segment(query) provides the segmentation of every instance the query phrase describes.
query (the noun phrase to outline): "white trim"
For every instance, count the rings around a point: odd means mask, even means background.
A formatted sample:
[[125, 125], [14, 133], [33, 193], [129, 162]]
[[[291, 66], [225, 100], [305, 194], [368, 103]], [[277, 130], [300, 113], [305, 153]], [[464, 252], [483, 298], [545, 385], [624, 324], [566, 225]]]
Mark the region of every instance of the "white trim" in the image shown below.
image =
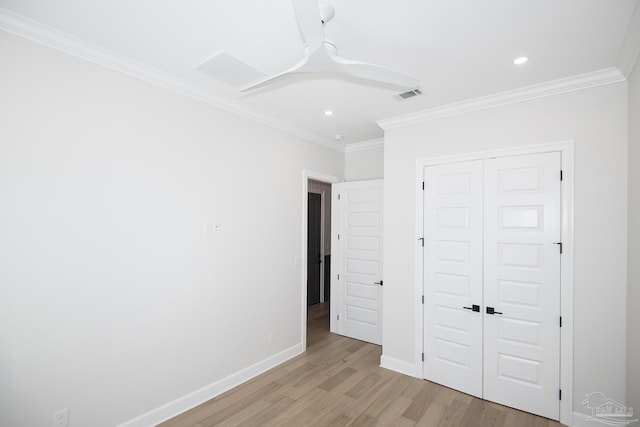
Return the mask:
[[384, 147], [384, 139], [380, 138], [382, 139], [377, 139], [347, 144], [345, 148], [345, 152], [348, 153], [368, 150], [378, 148]]
[[615, 68], [608, 68], [603, 70], [587, 73], [543, 83], [524, 87], [509, 91], [502, 92], [482, 97], [467, 100], [401, 116], [377, 121], [377, 124], [385, 130], [406, 126], [465, 113], [517, 102], [539, 98], [609, 84], [625, 81], [625, 77]]
[[593, 427], [602, 426], [605, 425], [598, 422], [589, 421], [586, 420], [588, 416], [582, 413], [576, 411], [576, 412], [573, 413], [573, 423], [569, 426], [572, 427]]
[[320, 194], [321, 196], [321, 216], [320, 221], [321, 225], [320, 230], [320, 255], [321, 259], [320, 276], [320, 302], [323, 303], [325, 302], [325, 288], [324, 284], [325, 278], [324, 279], [325, 261], [325, 224], [326, 194], [326, 190], [322, 189]]
[[[574, 140], [560, 142], [546, 143], [457, 155], [421, 159], [416, 162], [416, 187], [420, 189], [416, 191], [416, 224], [417, 238], [422, 237], [423, 219], [423, 205], [420, 201], [424, 195], [422, 191], [423, 171], [426, 166], [496, 157], [513, 156], [557, 151], [561, 152], [561, 161], [563, 174], [562, 193], [562, 216], [561, 220], [563, 249], [561, 260], [561, 315], [564, 321], [561, 330], [560, 366], [561, 370], [560, 387], [562, 391], [562, 399], [560, 403], [560, 423], [571, 426], [573, 422], [573, 336], [574, 242]], [[424, 332], [423, 307], [420, 296], [423, 295], [422, 264], [422, 251], [416, 250], [416, 261], [415, 287], [416, 296], [415, 315], [415, 361], [423, 378], [424, 365], [421, 359]]]
[[415, 237], [414, 278], [415, 276], [414, 299], [415, 303], [414, 310], [415, 315], [414, 336], [415, 349], [414, 356], [414, 360], [419, 378], [424, 378], [424, 363], [423, 359], [424, 343], [424, 305], [422, 300], [424, 296], [424, 291], [423, 287], [424, 279], [424, 247], [421, 239], [424, 239], [424, 204], [423, 202], [424, 192], [422, 184], [424, 181], [424, 168], [422, 159], [416, 162], [416, 176], [415, 199], [416, 219], [415, 228], [416, 232]]
[[573, 423], [568, 425], [571, 427], [602, 427], [607, 425], [595, 420], [586, 420], [590, 416], [588, 415], [577, 411], [573, 413]]
[[200, 101], [213, 106], [309, 141], [341, 152], [345, 151], [344, 145], [319, 136], [277, 120], [256, 109], [250, 108], [234, 100], [214, 95], [208, 90], [200, 86], [160, 70], [154, 67], [100, 47], [61, 31], [12, 12], [0, 6], [0, 29], [10, 33], [102, 66], [106, 67]]
[[118, 427], [146, 427], [156, 425], [174, 417], [225, 392], [226, 391], [243, 383], [287, 361], [303, 352], [302, 344], [297, 344], [292, 347], [239, 371], [213, 383], [150, 411], [133, 419], [118, 425]]
[[302, 351], [306, 351], [307, 310], [307, 252], [308, 200], [308, 181], [311, 179], [331, 184], [340, 182], [343, 180], [336, 176], [326, 174], [319, 172], [312, 171], [305, 169], [303, 170], [302, 191], [302, 221], [301, 274], [301, 318], [300, 341], [302, 345]]
[[618, 68], [623, 75], [628, 78], [632, 72], [635, 64], [636, 64], [640, 55], [640, 3], [636, 4], [636, 5], [629, 23], [627, 31], [618, 60]]
[[383, 355], [382, 355], [380, 359], [380, 367], [404, 374], [413, 377], [418, 378], [422, 378], [421, 373], [421, 367], [404, 361]]
[[342, 273], [342, 263], [337, 261], [341, 258], [343, 252], [341, 248], [341, 243], [338, 238], [342, 225], [343, 218], [341, 214], [341, 202], [339, 199], [344, 183], [332, 184], [331, 199], [331, 265], [330, 288], [330, 332], [335, 333], [339, 333], [340, 324], [337, 318], [339, 312], [341, 301], [341, 295], [339, 291], [340, 286], [337, 279], [338, 275]]
[[[604, 427], [611, 424], [607, 424], [600, 420], [591, 418], [591, 415], [576, 411], [573, 414], [573, 420], [572, 424], [568, 424], [569, 427]], [[637, 421], [634, 421], [627, 425], [629, 425], [633, 427]], [[626, 419], [622, 418], [618, 421], [624, 422]], [[583, 410], [587, 410], [587, 407], [582, 406]], [[634, 410], [634, 415], [636, 415], [634, 418], [638, 418]], [[626, 424], [617, 424], [623, 426]]]

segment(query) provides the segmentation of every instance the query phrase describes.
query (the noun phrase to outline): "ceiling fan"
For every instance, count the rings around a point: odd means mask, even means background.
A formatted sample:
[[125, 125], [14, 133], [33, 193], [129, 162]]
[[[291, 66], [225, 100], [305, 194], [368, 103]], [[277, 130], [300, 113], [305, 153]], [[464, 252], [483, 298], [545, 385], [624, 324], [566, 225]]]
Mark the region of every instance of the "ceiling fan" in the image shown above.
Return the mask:
[[304, 58], [294, 66], [284, 71], [272, 74], [252, 82], [238, 89], [242, 92], [263, 87], [295, 74], [311, 73], [320, 74], [341, 74], [363, 80], [377, 82], [401, 88], [414, 89], [419, 86], [419, 81], [402, 73], [375, 65], [343, 58], [337, 56], [337, 47], [325, 38], [323, 26], [334, 17], [335, 11], [332, 5], [321, 1], [313, 0], [294, 0], [295, 11], [299, 28], [306, 43]]

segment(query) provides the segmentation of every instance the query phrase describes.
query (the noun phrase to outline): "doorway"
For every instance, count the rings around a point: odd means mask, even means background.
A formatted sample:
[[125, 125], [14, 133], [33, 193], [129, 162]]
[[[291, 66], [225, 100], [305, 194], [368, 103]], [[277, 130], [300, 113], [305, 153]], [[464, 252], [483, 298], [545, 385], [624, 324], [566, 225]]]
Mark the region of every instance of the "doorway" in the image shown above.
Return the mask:
[[322, 217], [322, 195], [318, 193], [308, 192], [308, 198], [307, 229], [307, 305], [312, 306], [321, 302], [321, 270], [323, 262], [322, 255], [322, 243], [321, 234], [323, 230]]
[[330, 296], [331, 240], [331, 185], [340, 181], [339, 178], [312, 172], [305, 171], [303, 175], [303, 254], [301, 258], [303, 295], [301, 335], [304, 349], [311, 345], [324, 335], [329, 333], [330, 317]]

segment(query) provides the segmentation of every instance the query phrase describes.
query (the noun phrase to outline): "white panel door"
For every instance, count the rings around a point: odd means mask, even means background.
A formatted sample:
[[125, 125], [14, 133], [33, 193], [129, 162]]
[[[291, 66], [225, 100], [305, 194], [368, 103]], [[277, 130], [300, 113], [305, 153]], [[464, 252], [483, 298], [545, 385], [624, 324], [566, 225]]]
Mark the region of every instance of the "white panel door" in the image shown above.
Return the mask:
[[482, 396], [482, 315], [483, 245], [483, 161], [466, 162], [426, 167], [424, 179], [425, 184], [424, 277], [425, 298], [424, 315], [424, 378], [478, 397]]
[[560, 153], [556, 152], [485, 160], [485, 238], [484, 255], [485, 259], [484, 282], [485, 321], [484, 344], [484, 398], [493, 401], [557, 420], [559, 416], [560, 282], [560, 237], [561, 196], [560, 175], [561, 164]]
[[340, 222], [338, 230], [339, 238], [339, 246], [337, 263], [338, 271], [338, 330], [339, 334], [380, 345], [382, 341], [382, 268], [383, 180], [363, 181], [342, 183], [334, 186], [339, 195], [339, 200], [333, 204], [332, 209], [337, 209]]

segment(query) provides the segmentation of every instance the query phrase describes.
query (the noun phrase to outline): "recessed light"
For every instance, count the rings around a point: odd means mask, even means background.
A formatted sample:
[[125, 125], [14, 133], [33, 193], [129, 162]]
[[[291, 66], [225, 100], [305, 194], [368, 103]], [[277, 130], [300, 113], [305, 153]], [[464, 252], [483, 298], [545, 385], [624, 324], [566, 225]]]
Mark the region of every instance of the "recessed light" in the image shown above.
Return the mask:
[[329, 110], [325, 110], [324, 113], [325, 116], [331, 116], [335, 113], [333, 111]]
[[520, 57], [517, 58], [512, 62], [516, 65], [520, 65], [525, 64], [528, 60], [529, 59], [525, 56]]

